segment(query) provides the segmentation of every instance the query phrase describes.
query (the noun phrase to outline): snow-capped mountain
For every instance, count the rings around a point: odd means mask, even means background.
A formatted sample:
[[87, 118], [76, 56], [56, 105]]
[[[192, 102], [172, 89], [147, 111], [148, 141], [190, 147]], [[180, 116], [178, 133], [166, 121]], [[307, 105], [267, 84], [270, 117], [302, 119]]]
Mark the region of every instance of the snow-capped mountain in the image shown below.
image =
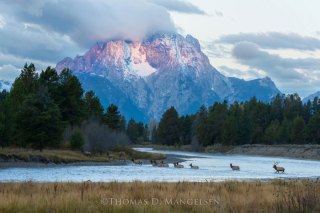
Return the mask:
[[147, 120], [153, 118], [159, 119], [164, 111], [170, 106], [174, 106], [180, 114], [192, 113], [196, 112], [202, 104], [210, 105], [217, 101], [226, 100], [230, 102], [247, 100], [254, 96], [263, 101], [268, 101], [279, 92], [270, 78], [259, 79], [251, 81], [246, 81], [239, 79], [226, 77], [217, 71], [210, 63], [207, 56], [202, 52], [198, 40], [188, 34], [185, 38], [178, 34], [155, 34], [140, 42], [120, 40], [113, 40], [102, 43], [98, 43], [82, 56], [77, 56], [73, 59], [67, 57], [57, 64], [56, 68], [59, 72], [64, 68], [70, 68], [78, 77], [86, 90], [93, 89], [105, 105], [114, 103], [118, 105], [122, 113], [128, 118], [133, 117], [138, 120]]
[[11, 89], [12, 83], [8, 81], [6, 81], [0, 80], [0, 93], [2, 90], [6, 90], [9, 91]]
[[303, 98], [302, 102], [305, 103], [307, 103], [310, 99], [311, 103], [313, 101], [315, 97], [319, 97], [320, 99], [320, 91], [317, 92], [312, 94], [304, 98]]

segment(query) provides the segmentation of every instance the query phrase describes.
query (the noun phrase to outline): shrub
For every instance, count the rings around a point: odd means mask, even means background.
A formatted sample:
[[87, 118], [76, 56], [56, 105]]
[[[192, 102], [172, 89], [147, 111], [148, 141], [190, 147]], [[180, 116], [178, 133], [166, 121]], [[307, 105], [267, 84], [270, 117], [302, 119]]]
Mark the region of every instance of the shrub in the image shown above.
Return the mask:
[[109, 151], [116, 147], [122, 147], [127, 145], [130, 144], [130, 141], [126, 134], [123, 132], [118, 131], [111, 129], [106, 125], [100, 122], [99, 120], [92, 118], [82, 124], [81, 129], [85, 142], [83, 149], [86, 151], [93, 152], [93, 153], [98, 152], [104, 152]]
[[75, 150], [81, 150], [84, 144], [84, 140], [81, 133], [78, 131], [74, 133], [71, 137], [70, 144], [72, 149]]

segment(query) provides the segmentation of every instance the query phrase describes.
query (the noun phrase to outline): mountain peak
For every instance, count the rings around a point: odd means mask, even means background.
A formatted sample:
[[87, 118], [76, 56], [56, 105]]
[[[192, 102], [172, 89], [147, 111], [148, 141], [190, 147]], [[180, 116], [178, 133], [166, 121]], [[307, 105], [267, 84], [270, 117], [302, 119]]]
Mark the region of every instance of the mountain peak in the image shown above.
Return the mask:
[[260, 85], [266, 87], [272, 87], [276, 88], [276, 85], [275, 84], [270, 77], [266, 76], [266, 77], [259, 79]]
[[[112, 40], [105, 42], [99, 42], [83, 55], [72, 59], [68, 57], [59, 62], [56, 67], [58, 71], [66, 67], [79, 71], [93, 73], [107, 77], [110, 76], [129, 79], [131, 78], [144, 77], [152, 74], [158, 70], [170, 70], [174, 69], [178, 70], [182, 70], [186, 67], [191, 67], [196, 71], [200, 71], [206, 69], [210, 66], [208, 58], [201, 52], [199, 41], [190, 35], [184, 36], [177, 34], [159, 33], [151, 36], [140, 42], [136, 41]], [[112, 72], [112, 70], [117, 70], [116, 72]]]
[[199, 41], [191, 35], [188, 34], [186, 37], [186, 41], [192, 44], [193, 44], [194, 48], [195, 46], [196, 48], [199, 52], [201, 48], [200, 45]]
[[[134, 114], [144, 114], [144, 118], [152, 118], [159, 119], [161, 115], [169, 106], [173, 106], [182, 114], [195, 113], [202, 104], [210, 105], [217, 101], [227, 100], [230, 102], [247, 100], [256, 95], [259, 100], [270, 100], [271, 97], [279, 92], [270, 78], [268, 77], [251, 81], [246, 81], [238, 79], [228, 78], [219, 73], [210, 63], [208, 58], [201, 50], [200, 44], [198, 40], [190, 35], [184, 36], [178, 34], [166, 33], [158, 33], [144, 39], [143, 41], [113, 40], [101, 43], [97, 43], [82, 56], [78, 56], [73, 59], [66, 58], [57, 64], [57, 71], [67, 67], [74, 71], [86, 89], [94, 89], [99, 95], [103, 104], [116, 103], [129, 119]], [[129, 102], [132, 109], [135, 108], [135, 112], [127, 108]], [[110, 94], [122, 94], [121, 98]]]

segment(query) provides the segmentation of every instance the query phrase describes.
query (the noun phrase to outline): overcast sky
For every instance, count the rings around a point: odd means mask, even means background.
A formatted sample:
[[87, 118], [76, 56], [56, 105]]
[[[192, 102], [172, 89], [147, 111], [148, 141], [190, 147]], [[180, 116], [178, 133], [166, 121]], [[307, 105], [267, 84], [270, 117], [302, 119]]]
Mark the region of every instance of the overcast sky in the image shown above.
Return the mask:
[[164, 32], [177, 32], [184, 35], [190, 34], [199, 39], [203, 50], [209, 57], [212, 65], [225, 75], [242, 78], [248, 80], [268, 76], [272, 78], [280, 90], [285, 93], [292, 93], [297, 92], [302, 97], [320, 90], [320, 0], [263, 0], [158, 0], [88, 0], [0, 0], [0, 79], [7, 80], [12, 80], [18, 75], [23, 64], [27, 62], [34, 62], [39, 70], [49, 65], [54, 66], [59, 61], [67, 56], [73, 57], [82, 54], [96, 42], [119, 38], [124, 39], [140, 40], [146, 36], [159, 31]]

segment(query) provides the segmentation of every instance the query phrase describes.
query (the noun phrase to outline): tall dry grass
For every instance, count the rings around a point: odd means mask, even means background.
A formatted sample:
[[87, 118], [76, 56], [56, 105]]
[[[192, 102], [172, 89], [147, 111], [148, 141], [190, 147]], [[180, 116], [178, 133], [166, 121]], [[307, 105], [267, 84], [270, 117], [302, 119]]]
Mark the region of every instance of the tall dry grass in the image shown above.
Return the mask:
[[[272, 182], [232, 182], [210, 183], [190, 183], [186, 182], [170, 183], [158, 183], [154, 182], [148, 183], [139, 182], [123, 183], [118, 182], [104, 183], [93, 183], [89, 182], [77, 183], [35, 183], [31, 182], [19, 183], [0, 183], [0, 212], [116, 212], [230, 212], [320, 212], [320, 181], [274, 181]], [[196, 203], [196, 199], [206, 201], [213, 201], [200, 204]], [[112, 198], [118, 200], [118, 203], [109, 201]], [[159, 201], [152, 204], [152, 198]], [[125, 200], [131, 200], [129, 204]]]

